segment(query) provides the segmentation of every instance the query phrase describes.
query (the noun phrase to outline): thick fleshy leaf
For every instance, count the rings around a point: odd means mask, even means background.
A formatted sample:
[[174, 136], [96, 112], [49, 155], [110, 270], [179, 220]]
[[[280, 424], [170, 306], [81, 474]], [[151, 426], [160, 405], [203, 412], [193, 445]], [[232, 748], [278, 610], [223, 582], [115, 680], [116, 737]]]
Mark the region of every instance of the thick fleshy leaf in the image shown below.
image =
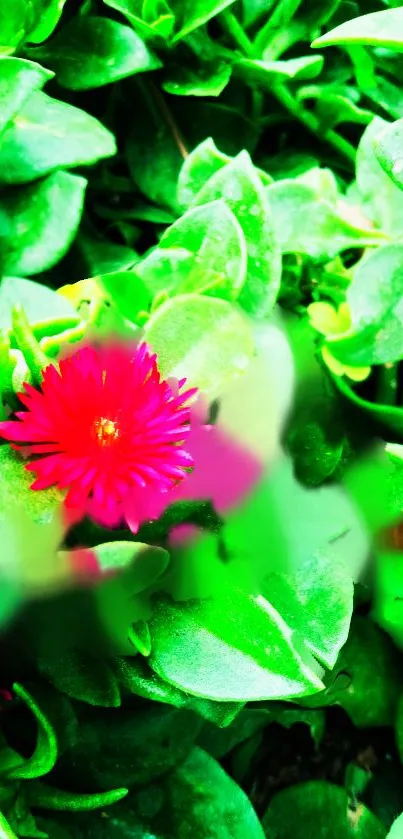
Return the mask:
[[166, 0], [136, 0], [104, 0], [106, 5], [122, 13], [132, 25], [139, 34], [147, 40], [154, 41], [168, 40], [172, 33], [175, 23], [175, 18], [170, 6]]
[[6, 56], [0, 58], [0, 82], [1, 86], [0, 101], [1, 108], [0, 127], [0, 133], [17, 114], [34, 91], [39, 90], [53, 76], [52, 72], [33, 62], [24, 59]]
[[262, 827], [246, 795], [226, 773], [215, 760], [200, 749], [195, 748], [181, 765], [149, 789], [130, 794], [125, 801], [114, 806], [112, 810], [107, 812], [107, 819], [101, 810], [91, 815], [60, 816], [58, 820], [40, 819], [39, 823], [46, 831], [51, 839], [90, 839], [93, 835], [100, 839], [125, 839], [129, 836], [139, 839], [174, 839], [192, 837], [196, 839], [239, 839], [265, 839]]
[[105, 707], [120, 707], [120, 695], [118, 683], [115, 675], [108, 663], [100, 658], [93, 658], [82, 652], [72, 650], [61, 655], [59, 651], [53, 660], [49, 655], [38, 663], [38, 668], [42, 675], [57, 689], [71, 698], [96, 706]]
[[29, 33], [29, 43], [40, 43], [46, 40], [52, 33], [56, 27], [59, 21], [63, 11], [63, 9], [67, 0], [48, 0], [48, 1], [45, 7], [42, 11], [40, 18], [34, 30]]
[[56, 762], [58, 754], [58, 745], [55, 731], [49, 716], [43, 706], [49, 705], [49, 696], [43, 687], [29, 690], [18, 684], [13, 684], [13, 694], [24, 702], [34, 715], [38, 730], [36, 746], [32, 755], [28, 759], [20, 758], [18, 762], [18, 755], [14, 755], [17, 760], [13, 761], [13, 755], [10, 753], [10, 766], [7, 765], [8, 749], [0, 753], [0, 771], [5, 774], [7, 778], [19, 780], [37, 778], [51, 771]]
[[383, 131], [375, 138], [374, 143], [375, 153], [379, 162], [384, 170], [399, 188], [403, 188], [403, 154], [402, 150], [403, 140], [403, 119], [400, 119], [395, 122], [385, 127]]
[[403, 25], [403, 8], [400, 7], [371, 13], [349, 20], [327, 33], [318, 38], [313, 42], [312, 46], [320, 48], [333, 45], [345, 45], [362, 44], [389, 48], [399, 52], [403, 51], [403, 37], [401, 33]]
[[67, 251], [76, 233], [80, 221], [84, 198], [84, 194], [87, 182], [84, 178], [58, 171], [36, 184], [4, 192], [0, 198], [0, 213], [6, 220], [8, 226], [5, 244], [7, 255], [6, 270], [8, 274], [32, 275], [52, 267]]
[[401, 324], [403, 313], [403, 245], [391, 244], [375, 250], [359, 262], [354, 270], [352, 281], [347, 290], [347, 301], [351, 312], [352, 328], [344, 337], [328, 337], [328, 345], [334, 355], [342, 362], [358, 366], [386, 363], [400, 360], [403, 353], [403, 338]]
[[331, 258], [347, 248], [381, 244], [386, 239], [380, 232], [368, 227], [356, 225], [343, 216], [342, 210], [333, 205], [329, 201], [319, 198], [313, 189], [305, 184], [290, 180], [282, 180], [266, 187], [266, 195], [274, 222], [276, 235], [283, 253], [296, 253], [305, 254], [317, 259]]
[[179, 96], [219, 96], [228, 84], [232, 73], [232, 68], [230, 64], [219, 63], [215, 68], [213, 65], [202, 65], [196, 70], [179, 66], [170, 69], [169, 77], [163, 84], [164, 90], [168, 93]]
[[281, 271], [281, 258], [277, 230], [262, 183], [247, 152], [241, 152], [234, 160], [213, 174], [197, 195], [194, 202], [197, 207], [215, 199], [223, 199], [238, 221], [245, 237], [247, 254], [247, 277], [239, 297], [240, 304], [247, 312], [260, 316], [266, 316], [273, 307], [279, 290]]
[[[245, 282], [246, 272], [246, 252], [245, 241], [242, 229], [235, 216], [222, 200], [217, 200], [186, 212], [181, 218], [165, 231], [160, 241], [158, 250], [136, 266], [135, 272], [140, 278], [153, 297], [161, 291], [177, 294], [196, 293], [229, 299], [234, 299], [238, 297]], [[178, 258], [169, 260], [170, 254], [174, 255], [179, 250]], [[168, 259], [164, 258], [164, 252], [168, 252]]]
[[379, 162], [377, 146], [378, 139], [392, 124], [376, 116], [365, 129], [358, 146], [356, 160], [356, 180], [355, 189], [352, 195], [353, 200], [359, 200], [366, 216], [379, 228], [395, 240], [403, 233], [403, 194], [401, 189], [393, 182]]
[[0, 445], [0, 520], [6, 516], [15, 503], [20, 504], [33, 521], [40, 523], [50, 521], [63, 496], [54, 489], [47, 489], [40, 492], [34, 492], [29, 488], [32, 481], [32, 474], [25, 470], [22, 458], [11, 449], [9, 445]]
[[133, 271], [118, 271], [100, 275], [99, 282], [105, 289], [122, 315], [133, 323], [139, 322], [139, 317], [146, 312], [147, 312], [151, 302], [151, 296], [148, 290], [138, 274]]
[[145, 338], [158, 356], [160, 369], [163, 376], [186, 377], [190, 384], [199, 388], [200, 392], [212, 399], [222, 393], [225, 385], [246, 370], [254, 352], [254, 342], [249, 324], [239, 311], [232, 305], [224, 300], [194, 295], [181, 295], [160, 306], [145, 325]]
[[28, 101], [9, 125], [2, 136], [0, 150], [0, 183], [9, 184], [16, 184], [28, 182], [60, 168], [68, 168], [91, 164], [103, 158], [111, 156], [115, 153], [116, 147], [113, 135], [93, 117], [84, 111], [52, 98], [40, 91], [31, 95]]
[[252, 597], [237, 591], [216, 599], [177, 603], [161, 600], [156, 604], [150, 627], [152, 642], [151, 666], [160, 677], [191, 694], [221, 701], [245, 701], [263, 699], [285, 698], [312, 693], [321, 688], [321, 682], [310, 667], [298, 654], [293, 646], [293, 633], [273, 607], [262, 597]]
[[59, 84], [73, 90], [91, 89], [105, 85], [130, 75], [156, 69], [161, 66], [160, 62], [149, 50], [138, 35], [129, 27], [107, 18], [83, 15], [75, 18], [58, 32], [46, 45], [31, 50], [30, 55], [55, 71]]
[[391, 828], [387, 835], [387, 839], [402, 839], [403, 835], [403, 814], [401, 814], [393, 823]]
[[[341, 787], [324, 781], [311, 781], [292, 786], [276, 795], [272, 801], [262, 820], [265, 836], [269, 839], [304, 839], [308, 836], [325, 835], [329, 839], [364, 839], [386, 839], [386, 829], [380, 820], [363, 804], [350, 801], [347, 791]], [[298, 818], [294, 817], [298, 812]]]

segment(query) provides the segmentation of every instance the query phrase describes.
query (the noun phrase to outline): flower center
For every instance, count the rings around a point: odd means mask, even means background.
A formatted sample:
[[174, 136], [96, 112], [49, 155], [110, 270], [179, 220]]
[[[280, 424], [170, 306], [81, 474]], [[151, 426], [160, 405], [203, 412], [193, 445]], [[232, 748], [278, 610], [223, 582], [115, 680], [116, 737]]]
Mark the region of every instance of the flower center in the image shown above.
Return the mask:
[[93, 428], [94, 428], [95, 437], [101, 446], [107, 446], [112, 444], [119, 436], [120, 432], [118, 423], [115, 421], [105, 417], [95, 419]]

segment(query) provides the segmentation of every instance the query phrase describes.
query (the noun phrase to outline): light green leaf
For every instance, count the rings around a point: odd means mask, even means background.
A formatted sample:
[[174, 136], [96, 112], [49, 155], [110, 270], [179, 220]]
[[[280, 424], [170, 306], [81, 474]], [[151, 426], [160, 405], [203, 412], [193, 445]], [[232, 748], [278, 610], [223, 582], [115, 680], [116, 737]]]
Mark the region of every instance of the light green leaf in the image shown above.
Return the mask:
[[403, 38], [401, 34], [403, 26], [403, 8], [395, 8], [367, 14], [345, 22], [334, 29], [318, 38], [311, 45], [320, 48], [332, 45], [347, 44], [364, 44], [373, 46], [386, 47], [399, 52], [403, 51]]
[[191, 386], [195, 386], [210, 399], [217, 397], [228, 383], [245, 371], [254, 353], [254, 342], [248, 322], [234, 306], [224, 300], [193, 295], [181, 295], [163, 304], [149, 320], [145, 327], [145, 339], [158, 355], [160, 372], [164, 377], [173, 376], [179, 378], [185, 376]]
[[16, 277], [4, 277], [0, 286], [0, 328], [11, 329], [11, 310], [14, 305], [19, 304], [23, 306], [26, 315], [31, 324], [49, 320], [69, 319], [69, 324], [74, 319], [78, 323], [79, 319], [72, 304], [65, 298], [46, 286], [33, 281]]
[[397, 239], [403, 235], [403, 191], [397, 187], [386, 173], [377, 158], [376, 144], [379, 137], [391, 124], [379, 117], [375, 117], [365, 129], [357, 149], [356, 168], [355, 200], [360, 201], [367, 217], [378, 227], [393, 239]]
[[233, 300], [238, 297], [245, 281], [246, 271], [246, 256], [245, 241], [242, 229], [235, 216], [222, 200], [218, 200], [187, 211], [181, 218], [165, 231], [159, 243], [159, 250], [166, 250], [180, 249], [188, 252], [190, 259], [177, 261], [173, 276], [167, 275], [165, 285], [161, 287], [161, 270], [157, 268], [157, 276], [154, 280], [154, 268], [157, 259], [152, 255], [148, 260], [136, 267], [136, 272], [153, 295], [159, 291], [173, 289], [176, 294], [196, 292]]
[[374, 139], [374, 148], [376, 156], [383, 169], [398, 187], [403, 188], [403, 153], [402, 149], [403, 143], [403, 119], [400, 119], [390, 125], [386, 126], [382, 132]]
[[36, 0], [27, 4], [26, 0], [11, 0], [7, 4], [2, 3], [0, 7], [0, 53], [8, 54], [14, 52], [19, 45], [36, 24], [41, 10]]
[[234, 71], [238, 77], [245, 79], [247, 82], [251, 81], [269, 88], [274, 83], [292, 80], [307, 80], [315, 78], [321, 73], [325, 59], [321, 56], [304, 56], [302, 57], [285, 60], [273, 61], [268, 61], [257, 59], [249, 59], [245, 58], [237, 61], [234, 66]]
[[130, 583], [130, 590], [133, 595], [144, 591], [164, 573], [169, 563], [169, 555], [164, 549], [144, 544], [140, 542], [118, 541], [114, 541], [97, 545], [93, 549], [102, 572], [108, 572], [128, 569], [127, 579]]
[[149, 50], [138, 35], [130, 28], [107, 18], [83, 15], [75, 18], [58, 32], [46, 45], [30, 50], [30, 55], [43, 62], [55, 71], [59, 84], [73, 90], [80, 90], [96, 88], [133, 74], [153, 70], [160, 67], [161, 63]]
[[191, 5], [185, 0], [172, 0], [172, 9], [175, 15], [179, 29], [171, 40], [175, 42], [183, 38], [191, 32], [200, 27], [234, 2], [234, 0], [193, 0]]
[[[350, 801], [347, 791], [341, 787], [324, 781], [310, 781], [292, 786], [276, 794], [263, 817], [262, 823], [266, 837], [280, 839], [305, 839], [309, 836], [325, 836], [330, 839], [385, 839], [386, 829], [380, 820], [363, 804]], [[294, 816], [298, 812], [298, 819]]]
[[4, 216], [8, 224], [8, 233], [5, 245], [8, 252], [6, 271], [10, 274], [32, 275], [52, 267], [67, 251], [76, 233], [80, 221], [87, 181], [81, 177], [58, 171], [40, 182], [2, 194], [0, 198], [0, 214]]
[[379, 231], [353, 224], [343, 217], [342, 213], [328, 201], [319, 199], [314, 190], [307, 185], [290, 180], [282, 180], [268, 186], [265, 190], [275, 227], [276, 234], [283, 253], [299, 253], [308, 255], [318, 260], [331, 258], [347, 248], [381, 244], [386, 237]]
[[152, 647], [150, 665], [160, 677], [190, 694], [220, 701], [242, 701], [295, 697], [309, 694], [321, 689], [321, 682], [307, 663], [298, 654], [293, 645], [293, 633], [273, 607], [261, 596], [256, 597], [234, 591], [226, 596], [208, 600], [195, 600], [183, 603], [160, 600], [156, 605], [150, 624]]
[[24, 59], [11, 57], [0, 57], [0, 106], [1, 110], [0, 121], [0, 134], [20, 110], [33, 92], [40, 89], [53, 76], [52, 72], [33, 62]]
[[247, 277], [239, 297], [240, 304], [247, 312], [260, 316], [267, 315], [273, 307], [279, 290], [281, 271], [281, 261], [277, 237], [274, 231], [274, 223], [263, 186], [248, 154], [244, 150], [236, 158], [213, 174], [197, 195], [193, 203], [197, 206], [222, 198], [231, 210], [242, 228], [245, 239], [248, 259], [247, 266]]
[[0, 521], [7, 517], [14, 507], [15, 503], [21, 505], [26, 513], [32, 521], [39, 524], [50, 522], [63, 497], [61, 493], [53, 488], [40, 491], [34, 491], [30, 489], [30, 485], [33, 481], [32, 474], [24, 468], [25, 464], [21, 457], [11, 449], [9, 445], [0, 445]]
[[115, 155], [116, 149], [114, 137], [100, 122], [84, 111], [52, 98], [41, 92], [33, 94], [6, 129], [1, 139], [0, 152], [0, 183], [15, 184], [28, 182], [58, 169], [92, 164], [103, 158]]
[[344, 337], [328, 337], [328, 346], [339, 360], [356, 366], [378, 364], [397, 361], [403, 356], [403, 338], [401, 325], [403, 314], [403, 245], [391, 244], [377, 249], [370, 253], [358, 263], [353, 273], [352, 281], [347, 291], [347, 299], [353, 323], [351, 332]]
[[393, 823], [387, 835], [387, 839], [402, 839], [403, 835], [403, 814], [401, 814]]

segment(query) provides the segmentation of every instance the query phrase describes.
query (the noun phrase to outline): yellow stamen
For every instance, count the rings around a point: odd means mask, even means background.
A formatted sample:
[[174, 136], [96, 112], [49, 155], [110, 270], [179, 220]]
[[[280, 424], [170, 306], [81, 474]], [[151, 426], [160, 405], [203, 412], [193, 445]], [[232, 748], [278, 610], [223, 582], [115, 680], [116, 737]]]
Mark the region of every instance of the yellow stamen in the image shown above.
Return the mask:
[[119, 427], [116, 421], [103, 417], [95, 420], [94, 426], [96, 438], [102, 446], [109, 445], [119, 437]]

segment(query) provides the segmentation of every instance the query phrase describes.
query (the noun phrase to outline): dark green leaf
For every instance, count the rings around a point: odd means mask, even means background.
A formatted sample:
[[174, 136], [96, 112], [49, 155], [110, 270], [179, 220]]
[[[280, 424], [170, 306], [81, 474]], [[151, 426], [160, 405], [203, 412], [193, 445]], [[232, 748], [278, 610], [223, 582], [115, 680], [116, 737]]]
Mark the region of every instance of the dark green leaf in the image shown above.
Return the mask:
[[49, 655], [38, 663], [39, 670], [50, 683], [60, 691], [70, 697], [95, 706], [108, 707], [118, 707], [120, 703], [120, 694], [117, 679], [112, 669], [106, 662], [99, 658], [93, 658], [77, 650], [72, 650], [62, 655], [58, 654], [53, 660]]
[[191, 6], [184, 0], [172, 0], [172, 9], [175, 15], [179, 29], [176, 33], [173, 39], [174, 42], [183, 38], [191, 32], [204, 24], [234, 2], [234, 0], [194, 0]]
[[[36, 746], [33, 755], [28, 759], [21, 758], [19, 764], [12, 766], [8, 769], [0, 751], [0, 768], [8, 778], [17, 779], [28, 779], [37, 778], [51, 771], [56, 762], [58, 754], [58, 744], [54, 728], [46, 712], [46, 706], [49, 702], [49, 697], [44, 690], [33, 689], [29, 691], [19, 684], [13, 684], [13, 693], [26, 704], [33, 714], [37, 724], [38, 730]], [[45, 710], [42, 708], [45, 703]]]
[[[311, 781], [293, 786], [277, 794], [271, 803], [263, 818], [263, 828], [268, 839], [304, 839], [308, 836], [322, 835], [329, 839], [365, 839], [386, 839], [386, 828], [363, 804], [350, 801], [347, 792], [342, 788], [324, 781]], [[298, 812], [298, 819], [294, 817]]]

